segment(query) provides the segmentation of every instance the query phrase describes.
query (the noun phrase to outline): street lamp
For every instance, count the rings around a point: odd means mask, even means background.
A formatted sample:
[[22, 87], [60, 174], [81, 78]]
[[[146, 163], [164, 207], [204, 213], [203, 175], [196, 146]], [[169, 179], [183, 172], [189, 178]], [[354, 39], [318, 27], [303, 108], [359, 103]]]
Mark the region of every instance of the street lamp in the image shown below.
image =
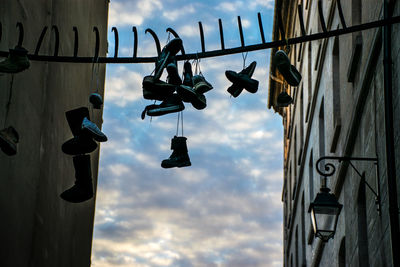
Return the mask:
[[316, 197], [314, 202], [310, 203], [309, 210], [308, 212], [311, 213], [311, 219], [314, 232], [315, 236], [321, 239], [326, 242], [335, 235], [339, 215], [343, 206], [342, 204], [338, 203], [337, 199], [334, 194], [329, 193], [330, 189], [326, 187], [322, 187]]
[[352, 167], [375, 196], [375, 203], [377, 206], [378, 213], [380, 214], [379, 178], [378, 168], [377, 170], [376, 176], [378, 188], [378, 193], [365, 181], [365, 175], [360, 173], [351, 161], [372, 161], [377, 165], [377, 158], [344, 157], [327, 157], [321, 157], [316, 163], [317, 172], [324, 177], [322, 183], [320, 190], [315, 199], [310, 205], [308, 212], [311, 213], [311, 220], [315, 236], [319, 238], [324, 242], [326, 242], [335, 235], [338, 219], [343, 205], [339, 203], [335, 195], [329, 192], [331, 191], [326, 185], [326, 181], [327, 177], [331, 176], [335, 173], [336, 169], [334, 165], [330, 163], [325, 164], [324, 172], [319, 167], [319, 163], [324, 160], [328, 159], [331, 160], [335, 160], [348, 162], [351, 167]]

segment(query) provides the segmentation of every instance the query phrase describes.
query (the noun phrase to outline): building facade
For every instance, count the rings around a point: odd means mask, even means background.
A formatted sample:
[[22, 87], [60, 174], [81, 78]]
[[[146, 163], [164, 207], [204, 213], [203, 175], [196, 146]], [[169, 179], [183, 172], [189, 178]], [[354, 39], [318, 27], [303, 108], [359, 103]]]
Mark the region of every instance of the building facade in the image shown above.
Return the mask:
[[[59, 197], [60, 193], [74, 185], [75, 177], [72, 157], [62, 153], [61, 144], [72, 137], [65, 115], [66, 111], [83, 106], [89, 107], [91, 120], [101, 127], [102, 119], [102, 110], [93, 110], [89, 105], [88, 97], [93, 90], [90, 86], [92, 77], [92, 64], [64, 63], [37, 61], [31, 60], [29, 69], [17, 74], [0, 73], [0, 117], [1, 129], [12, 125], [19, 134], [18, 153], [11, 157], [0, 151], [0, 213], [0, 266], [9, 267], [45, 266], [52, 267], [90, 266], [90, 259], [94, 218], [95, 198], [79, 204], [68, 203]], [[29, 54], [34, 54], [43, 28], [48, 27], [38, 55], [54, 55], [56, 36], [53, 25], [57, 26], [59, 33], [59, 56], [72, 56], [74, 52], [74, 27], [78, 28], [79, 44], [78, 56], [93, 56], [95, 48], [95, 34], [92, 27], [97, 26], [100, 33], [100, 56], [106, 55], [108, 4], [108, 0], [56, 0], [20, 1], [0, 0], [0, 51], [7, 51], [17, 44], [20, 33], [16, 23], [22, 23], [24, 31], [22, 46], [28, 50]], [[99, 158], [99, 148], [91, 156], [92, 175], [95, 192], [97, 183], [97, 169]], [[102, 65], [99, 72], [99, 93], [103, 96], [105, 67]]]
[[[382, 27], [291, 45], [289, 56], [291, 62], [303, 76], [299, 87], [288, 86], [271, 60], [268, 108], [272, 108], [282, 116], [284, 131], [284, 184], [282, 194], [284, 210], [284, 266], [398, 266], [398, 244], [400, 184], [399, 176], [400, 170], [400, 126], [398, 122], [400, 118], [400, 24], [392, 24], [390, 39]], [[338, 0], [276, 0], [275, 5], [275, 14], [281, 13], [283, 28], [287, 36], [281, 36], [277, 16], [274, 21], [273, 40], [302, 36], [298, 6], [301, 3], [306, 34], [321, 33], [324, 29], [319, 20], [318, 4], [321, 5], [327, 31], [343, 28], [338, 10]], [[351, 161], [355, 169], [347, 162], [325, 161], [334, 165], [337, 171], [328, 178], [327, 185], [343, 205], [334, 237], [327, 242], [315, 238], [308, 210], [321, 186], [321, 177], [316, 170], [316, 161], [323, 156], [378, 158], [378, 164], [371, 161]], [[341, 1], [343, 16], [347, 27], [384, 19], [384, 1], [366, 0]], [[388, 87], [388, 76], [392, 84], [392, 101], [394, 123], [391, 129], [385, 126], [388, 102], [385, 98], [385, 91]], [[285, 89], [295, 102], [287, 107], [277, 107], [277, 95]], [[400, 13], [400, 1], [388, 1], [390, 14], [397, 17]], [[388, 160], [387, 133], [394, 137], [394, 154]], [[368, 185], [380, 195], [380, 212], [377, 211], [376, 197]], [[392, 64], [385, 64], [385, 52], [390, 50]], [[388, 162], [395, 161], [395, 167], [391, 168]], [[355, 170], [356, 168], [365, 179], [361, 179]], [[271, 53], [271, 59], [277, 50], [273, 49]], [[387, 75], [391, 68], [392, 78]], [[389, 50], [384, 49], [387, 41]]]

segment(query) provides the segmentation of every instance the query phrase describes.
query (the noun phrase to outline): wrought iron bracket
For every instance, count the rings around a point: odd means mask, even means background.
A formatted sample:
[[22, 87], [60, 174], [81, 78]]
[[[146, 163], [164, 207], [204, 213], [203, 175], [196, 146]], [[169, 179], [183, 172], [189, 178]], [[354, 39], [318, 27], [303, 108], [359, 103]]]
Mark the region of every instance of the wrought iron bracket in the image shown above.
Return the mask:
[[[318, 159], [316, 163], [316, 169], [318, 173], [326, 179], [328, 177], [333, 176], [336, 171], [336, 167], [331, 163], [325, 163], [324, 160], [335, 160], [339, 162], [339, 163], [344, 162], [348, 162], [353, 169], [375, 196], [375, 203], [377, 206], [377, 210], [380, 216], [381, 212], [380, 187], [379, 180], [378, 158], [362, 157], [345, 157], [329, 156], [325, 156]], [[377, 192], [371, 186], [365, 179], [365, 174], [360, 172], [354, 165], [351, 161], [363, 161], [374, 162], [376, 169], [376, 182]], [[323, 170], [320, 163], [322, 163]]]

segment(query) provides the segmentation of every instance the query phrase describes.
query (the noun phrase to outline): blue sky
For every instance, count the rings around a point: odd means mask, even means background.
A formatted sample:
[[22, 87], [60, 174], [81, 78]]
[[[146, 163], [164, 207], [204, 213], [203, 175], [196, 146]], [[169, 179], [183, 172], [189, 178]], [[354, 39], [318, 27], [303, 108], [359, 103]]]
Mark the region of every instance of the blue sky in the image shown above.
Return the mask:
[[[170, 145], [171, 139], [176, 133], [177, 113], [141, 120], [140, 115], [145, 106], [153, 103], [142, 98], [142, 79], [153, 71], [154, 64], [107, 64], [103, 130], [110, 139], [101, 148], [92, 259], [92, 266], [100, 267], [117, 266], [189, 266], [282, 266], [282, 207], [281, 200], [282, 178], [282, 121], [280, 116], [267, 108], [269, 50], [248, 53], [246, 64], [257, 61], [257, 67], [253, 77], [260, 81], [258, 93], [252, 94], [245, 91], [237, 98], [232, 98], [226, 90], [230, 85], [224, 74], [226, 70], [240, 71], [243, 66], [242, 54], [200, 60], [201, 70], [206, 79], [213, 85], [214, 89], [206, 93], [207, 107], [203, 110], [195, 110], [190, 103], [185, 103], [184, 118], [184, 133], [186, 137], [192, 166], [184, 168], [162, 169], [159, 163], [171, 155]], [[132, 26], [138, 27], [138, 56], [156, 56], [156, 50], [152, 36], [143, 34], [146, 28], [151, 28], [156, 32], [163, 47], [168, 39], [166, 28], [171, 27], [181, 36], [187, 54], [201, 51], [198, 22], [202, 20], [207, 51], [218, 49], [220, 45], [218, 23], [218, 17], [223, 20], [226, 48], [241, 46], [237, 25], [237, 16], [241, 15], [246, 45], [261, 42], [256, 13], [261, 12], [266, 40], [270, 41], [273, 12], [273, 0], [234, 1], [201, 1], [147, 0], [131, 1], [119, 0], [110, 2], [109, 27], [118, 26], [120, 38], [119, 56], [131, 56], [133, 39]], [[109, 33], [109, 56], [113, 56], [113, 33]], [[184, 63], [178, 62], [179, 71]]]

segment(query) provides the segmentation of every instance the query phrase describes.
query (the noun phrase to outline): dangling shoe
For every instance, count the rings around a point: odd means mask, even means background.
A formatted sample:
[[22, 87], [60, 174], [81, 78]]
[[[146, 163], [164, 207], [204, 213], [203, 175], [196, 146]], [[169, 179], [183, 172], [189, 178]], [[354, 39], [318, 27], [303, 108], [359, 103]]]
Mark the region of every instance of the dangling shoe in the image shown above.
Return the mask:
[[173, 94], [165, 99], [161, 104], [157, 105], [155, 104], [146, 106], [142, 113], [141, 118], [144, 119], [146, 114], [149, 116], [159, 116], [171, 113], [178, 112], [184, 110], [185, 107], [181, 99], [177, 94]]
[[178, 71], [177, 62], [174, 57], [173, 58], [170, 63], [166, 67], [168, 75], [168, 83], [171, 84], [178, 86], [182, 84], [182, 81], [179, 75]]
[[208, 82], [206, 80], [203, 75], [194, 75], [192, 79], [193, 81], [193, 86], [196, 92], [202, 94], [206, 93], [207, 92], [212, 89], [213, 89], [213, 86]]
[[166, 67], [167, 62], [169, 62], [171, 58], [172, 57], [176, 55], [183, 47], [182, 40], [179, 38], [174, 38], [163, 48], [160, 55], [159, 55], [157, 60], [155, 69], [154, 74], [155, 79], [157, 80], [161, 77], [163, 69]]
[[7, 155], [11, 156], [16, 154], [17, 152], [17, 145], [19, 141], [19, 136], [17, 131], [11, 126], [0, 131], [0, 147], [3, 152]]
[[86, 134], [91, 137], [95, 140], [99, 142], [104, 142], [108, 140], [105, 134], [101, 132], [101, 131], [96, 124], [92, 122], [86, 117], [85, 117], [82, 122], [81, 128], [83, 133]]
[[62, 150], [65, 154], [72, 155], [81, 155], [93, 152], [97, 147], [97, 144], [90, 136], [81, 134], [72, 138], [65, 142], [62, 146]]
[[191, 166], [190, 158], [189, 158], [186, 141], [188, 139], [185, 137], [180, 137], [174, 136], [174, 137], [171, 141], [171, 148], [173, 151], [169, 158], [164, 160], [163, 160], [161, 164], [162, 168], [168, 168], [177, 167], [179, 168], [184, 167]]
[[96, 93], [92, 93], [89, 97], [89, 102], [92, 104], [94, 109], [101, 109], [101, 105], [103, 104], [103, 100], [100, 94]]
[[258, 87], [259, 83], [257, 80], [251, 78], [255, 70], [256, 65], [256, 61], [253, 61], [250, 65], [238, 73], [234, 71], [228, 70], [224, 73], [228, 79], [228, 80], [232, 82], [232, 86], [229, 87], [227, 91], [233, 96], [236, 97], [245, 89], [251, 93], [255, 93], [258, 91]]
[[188, 61], [187, 60], [184, 64], [184, 68], [183, 75], [184, 76], [183, 85], [190, 86], [188, 87], [193, 87], [193, 82], [192, 77], [193, 79], [193, 74], [191, 66], [191, 63]]
[[7, 73], [17, 73], [29, 68], [30, 64], [29, 60], [27, 56], [28, 51], [24, 48], [20, 46], [17, 46], [13, 49], [9, 49], [9, 53], [8, 58], [3, 61], [0, 62], [0, 72]]
[[299, 85], [302, 78], [301, 74], [298, 71], [295, 66], [291, 65], [290, 60], [287, 55], [283, 50], [278, 50], [275, 55], [273, 61], [276, 66], [281, 74], [289, 85], [293, 86], [297, 86]]
[[176, 88], [176, 85], [170, 84], [163, 81], [157, 80], [155, 80], [154, 76], [145, 76], [142, 83], [143, 87], [143, 95], [144, 99], [153, 100], [157, 100], [162, 101], [168, 97], [172, 95]]
[[75, 183], [72, 187], [62, 193], [60, 197], [66, 201], [73, 203], [78, 203], [83, 202], [92, 198], [93, 196], [93, 189], [91, 172], [91, 168], [90, 155], [82, 155], [73, 157], [73, 162], [75, 170], [75, 179], [76, 177]]
[[277, 100], [277, 106], [280, 107], [286, 107], [293, 103], [293, 98], [285, 92], [282, 92], [278, 95]]
[[200, 110], [204, 109], [207, 105], [206, 102], [206, 98], [203, 94], [199, 93], [192, 87], [183, 84], [178, 87], [177, 88], [177, 94], [181, 97], [182, 101], [186, 102], [190, 102], [196, 109]]

